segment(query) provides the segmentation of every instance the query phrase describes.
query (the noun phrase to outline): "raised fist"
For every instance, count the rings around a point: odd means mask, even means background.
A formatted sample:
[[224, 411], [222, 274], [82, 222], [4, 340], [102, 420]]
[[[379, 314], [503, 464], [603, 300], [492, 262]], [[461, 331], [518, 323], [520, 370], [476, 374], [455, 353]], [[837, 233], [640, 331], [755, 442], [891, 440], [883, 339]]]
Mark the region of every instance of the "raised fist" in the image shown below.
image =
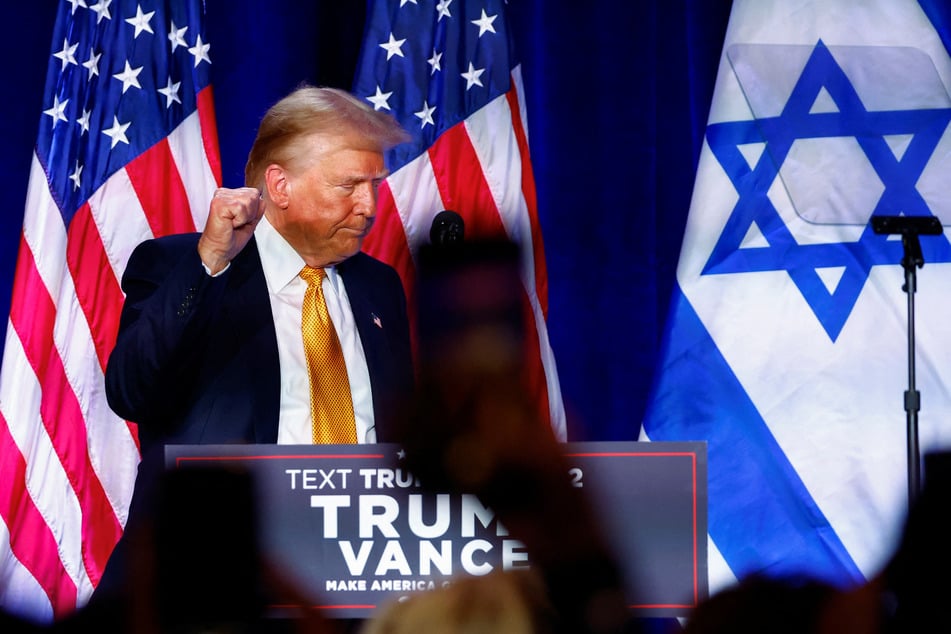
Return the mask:
[[265, 205], [260, 191], [254, 188], [243, 187], [236, 189], [219, 188], [213, 196], [206, 225], [198, 245], [198, 251], [203, 263], [215, 274], [223, 270], [248, 242], [258, 221], [263, 214]]

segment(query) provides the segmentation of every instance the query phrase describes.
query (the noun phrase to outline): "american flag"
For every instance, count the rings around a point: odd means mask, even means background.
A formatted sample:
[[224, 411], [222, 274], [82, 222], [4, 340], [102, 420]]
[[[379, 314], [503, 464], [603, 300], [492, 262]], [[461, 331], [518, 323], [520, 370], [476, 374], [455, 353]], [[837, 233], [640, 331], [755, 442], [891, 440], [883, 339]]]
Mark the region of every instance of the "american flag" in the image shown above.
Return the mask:
[[209, 71], [211, 60], [202, 27], [203, 13], [198, 0], [64, 0], [58, 10], [29, 185], [0, 377], [0, 608], [40, 621], [49, 621], [83, 606], [101, 577], [107, 559], [123, 530], [139, 457], [136, 429], [111, 412], [104, 397], [104, 368], [115, 339], [123, 295], [118, 283], [132, 248], [146, 238], [202, 228], [211, 196], [221, 179]]
[[530, 388], [541, 413], [561, 440], [566, 437], [566, 422], [553, 353], [547, 335], [547, 278], [529, 150], [524, 93], [503, 0], [381, 0], [371, 3], [354, 92], [378, 109], [392, 114], [412, 135], [412, 141], [389, 151], [386, 162], [392, 174], [380, 188], [377, 224], [364, 243], [364, 250], [396, 267], [413, 302], [414, 256], [418, 247], [427, 242], [433, 217], [442, 209], [453, 209], [465, 219], [466, 237], [508, 237], [523, 247], [522, 275], [532, 315], [533, 352], [530, 367]]

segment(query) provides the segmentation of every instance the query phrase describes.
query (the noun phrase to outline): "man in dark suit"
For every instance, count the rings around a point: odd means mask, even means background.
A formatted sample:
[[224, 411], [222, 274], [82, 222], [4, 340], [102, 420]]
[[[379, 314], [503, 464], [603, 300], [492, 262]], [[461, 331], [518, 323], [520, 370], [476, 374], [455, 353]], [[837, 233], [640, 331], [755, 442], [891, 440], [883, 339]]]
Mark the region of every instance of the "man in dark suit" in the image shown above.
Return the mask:
[[359, 442], [393, 441], [387, 420], [392, 404], [412, 390], [413, 375], [405, 297], [397, 273], [359, 250], [375, 219], [377, 187], [386, 175], [382, 152], [406, 137], [393, 119], [369, 108], [343, 91], [304, 87], [275, 105], [264, 117], [246, 167], [246, 188], [216, 191], [204, 233], [151, 240], [139, 246], [131, 256], [122, 282], [126, 297], [117, 341], [105, 375], [110, 406], [121, 416], [138, 424], [143, 454], [162, 443], [310, 442], [309, 386], [300, 329], [301, 307], [306, 283], [297, 276], [304, 264], [328, 272], [322, 285], [347, 364]]
[[[337, 89], [304, 87], [275, 104], [264, 117], [247, 162], [244, 189], [218, 189], [211, 203], [207, 223], [202, 234], [177, 235], [144, 242], [131, 255], [121, 284], [126, 294], [117, 340], [106, 371], [107, 401], [117, 414], [138, 424], [143, 460], [139, 470], [127, 534], [154, 508], [154, 485], [163, 467], [163, 446], [170, 443], [312, 443], [311, 377], [300, 326], [307, 282], [298, 277], [305, 265], [325, 272], [321, 287], [346, 365], [357, 442], [393, 442], [394, 405], [411, 394], [414, 380], [406, 301], [399, 275], [390, 267], [359, 251], [375, 219], [377, 188], [387, 174], [382, 153], [408, 138], [395, 120]], [[106, 586], [116, 581], [107, 571]]]

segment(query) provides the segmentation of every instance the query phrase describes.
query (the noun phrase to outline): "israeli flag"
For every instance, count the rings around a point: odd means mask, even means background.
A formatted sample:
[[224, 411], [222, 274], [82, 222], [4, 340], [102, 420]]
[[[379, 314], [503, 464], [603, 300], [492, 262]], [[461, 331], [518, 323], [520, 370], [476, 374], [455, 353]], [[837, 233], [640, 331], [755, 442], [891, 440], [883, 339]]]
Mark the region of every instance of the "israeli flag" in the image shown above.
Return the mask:
[[[642, 438], [658, 441], [705, 440], [709, 446], [710, 592], [751, 573], [806, 574], [843, 586], [859, 583], [879, 573], [897, 546], [908, 505], [905, 392], [908, 387], [908, 321], [901, 239], [872, 232], [872, 215], [934, 216], [951, 228], [951, 67], [948, 7], [923, 0], [734, 0], [693, 194], [657, 382], [645, 417]], [[922, 453], [951, 444], [951, 246], [946, 235], [920, 237], [926, 266], [917, 271], [916, 324], [917, 389], [922, 393], [918, 435]]]

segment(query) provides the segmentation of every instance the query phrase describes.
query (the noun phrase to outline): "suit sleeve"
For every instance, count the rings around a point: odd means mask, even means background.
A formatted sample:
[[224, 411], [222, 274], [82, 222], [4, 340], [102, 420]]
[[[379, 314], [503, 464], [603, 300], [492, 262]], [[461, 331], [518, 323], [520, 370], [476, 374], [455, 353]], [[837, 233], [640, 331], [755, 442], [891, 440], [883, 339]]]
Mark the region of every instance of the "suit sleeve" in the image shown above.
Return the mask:
[[[199, 364], [194, 361], [201, 355], [203, 336], [211, 327], [227, 281], [228, 271], [214, 279], [206, 273], [197, 252], [197, 234], [152, 240], [139, 245], [131, 256], [122, 280], [122, 288], [126, 295], [115, 347], [108, 361], [105, 379], [108, 404], [117, 414], [142, 426], [155, 426], [176, 419], [190, 398], [189, 387], [195, 384], [192, 376]], [[162, 432], [158, 428], [149, 432]]]

